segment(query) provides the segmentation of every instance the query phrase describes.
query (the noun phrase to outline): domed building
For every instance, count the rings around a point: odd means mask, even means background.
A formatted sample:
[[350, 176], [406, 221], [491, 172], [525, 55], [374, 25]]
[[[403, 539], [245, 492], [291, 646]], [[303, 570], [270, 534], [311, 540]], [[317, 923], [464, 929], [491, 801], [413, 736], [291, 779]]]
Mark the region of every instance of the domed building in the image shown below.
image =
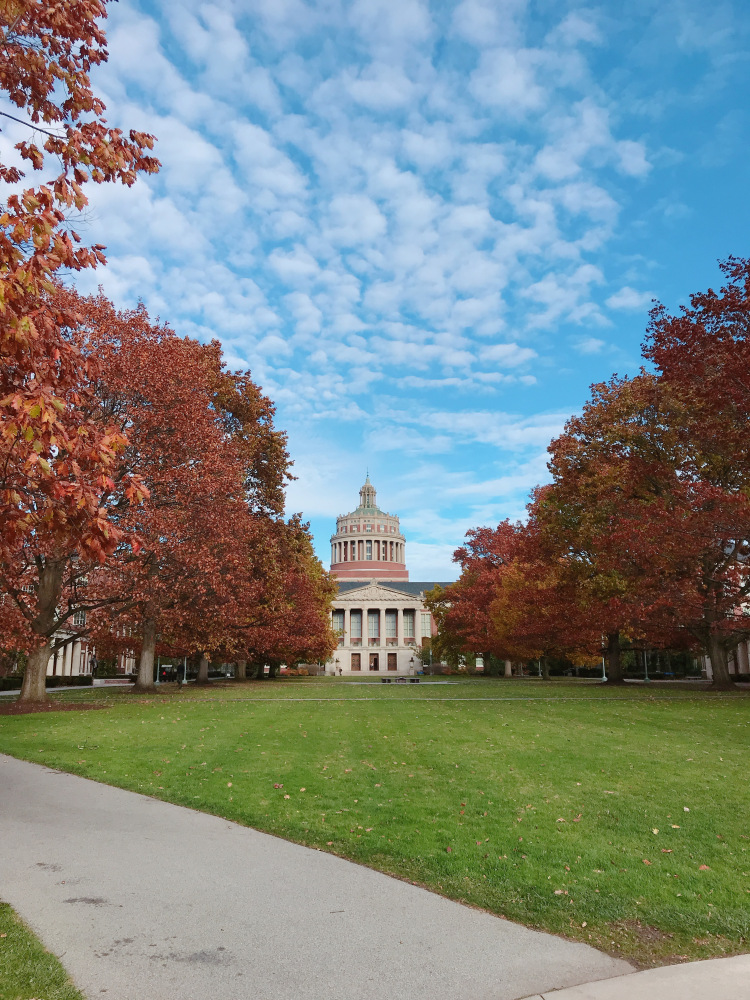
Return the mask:
[[420, 651], [424, 640], [429, 640], [436, 630], [431, 614], [424, 604], [424, 593], [437, 585], [434, 581], [410, 582], [405, 553], [406, 540], [400, 528], [398, 516], [384, 512], [377, 506], [376, 491], [368, 476], [359, 493], [360, 503], [354, 510], [337, 518], [336, 531], [331, 537], [331, 574], [338, 582], [338, 593], [332, 604], [332, 627], [338, 635], [338, 647], [326, 666], [326, 672], [334, 675], [386, 674], [392, 677], [413, 675], [422, 670]]
[[409, 577], [405, 562], [405, 539], [400, 530], [398, 517], [382, 511], [376, 504], [376, 491], [368, 475], [360, 491], [360, 504], [355, 510], [337, 518], [336, 533], [331, 536], [331, 573], [340, 580], [364, 580], [383, 579], [408, 581]]

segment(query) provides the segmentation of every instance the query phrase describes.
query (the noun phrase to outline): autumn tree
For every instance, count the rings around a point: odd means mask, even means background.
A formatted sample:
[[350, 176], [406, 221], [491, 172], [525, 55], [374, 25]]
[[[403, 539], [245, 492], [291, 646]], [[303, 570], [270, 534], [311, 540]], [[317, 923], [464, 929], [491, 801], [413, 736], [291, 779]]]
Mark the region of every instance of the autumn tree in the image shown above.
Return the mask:
[[616, 379], [592, 389], [592, 399], [550, 448], [553, 483], [545, 494], [540, 516], [589, 600], [607, 638], [613, 675], [617, 669], [621, 634], [650, 637], [651, 645], [662, 646], [675, 636], [691, 639], [711, 658], [716, 686], [730, 684], [726, 652], [750, 634], [749, 623], [741, 611], [750, 583], [745, 567], [745, 539], [750, 535], [750, 502], [744, 492], [733, 487], [730, 480], [713, 469], [708, 449], [689, 432], [693, 417], [691, 396], [657, 375], [642, 373], [634, 379]]
[[[124, 601], [128, 616], [118, 624], [128, 628], [139, 662], [137, 689], [151, 688], [157, 635], [165, 633], [196, 651], [207, 652], [221, 645], [227, 609], [234, 599], [242, 547], [254, 517], [266, 517], [250, 508], [263, 472], [262, 448], [252, 450], [249, 415], [242, 442], [227, 429], [224, 411], [216, 399], [232, 379], [224, 366], [218, 341], [205, 345], [176, 335], [167, 325], [152, 322], [144, 308], [120, 312], [101, 295], [83, 300], [72, 293], [59, 293], [74, 303], [80, 321], [73, 336], [83, 357], [97, 357], [97, 367], [91, 389], [90, 420], [116, 426], [127, 439], [110, 477], [115, 484], [130, 479], [136, 469], [148, 491], [148, 499], [137, 507], [118, 504], [110, 518], [125, 537], [138, 538], [138, 549], [122, 544], [92, 582], [101, 593], [112, 596], [110, 608], [122, 612]], [[255, 408], [263, 408], [264, 399], [244, 375], [238, 397], [251, 394]], [[100, 614], [96, 623], [99, 636], [119, 627], [112, 614]], [[263, 483], [270, 496], [257, 502], [259, 508], [275, 502], [274, 484]], [[264, 439], [274, 438], [269, 416], [261, 422]], [[284, 467], [280, 459], [267, 467]]]
[[[86, 205], [85, 186], [88, 181], [133, 183], [139, 172], [155, 172], [159, 163], [146, 154], [154, 142], [149, 135], [106, 127], [103, 103], [91, 91], [89, 69], [106, 60], [105, 39], [99, 21], [105, 14], [104, 2], [88, 0], [72, 5], [16, 0], [0, 8], [0, 86], [17, 113], [1, 113], [19, 139], [8, 162], [0, 162], [0, 181], [8, 190], [0, 215], [0, 554], [7, 599], [42, 643], [29, 662], [24, 698], [45, 696], [37, 678], [49, 630], [60, 624], [53, 610], [63, 589], [76, 583], [60, 566], [67, 553], [79, 551], [83, 558], [101, 559], [114, 549], [119, 537], [99, 499], [123, 438], [113, 428], [85, 424], [78, 409], [80, 370], [88, 365], [63, 333], [75, 318], [58, 311], [53, 277], [63, 269], [77, 271], [103, 262], [102, 246], [84, 247], [67, 219]], [[33, 535], [45, 552], [41, 566], [26, 566], [19, 551]], [[23, 188], [25, 167], [41, 173], [51, 166], [53, 172], [35, 186]], [[34, 595], [44, 594], [47, 612], [35, 607]], [[29, 575], [20, 592], [16, 586], [25, 572]]]
[[466, 544], [456, 551], [453, 558], [461, 567], [461, 574], [458, 581], [443, 588], [436, 588], [426, 596], [426, 603], [438, 624], [438, 645], [447, 656], [456, 656], [468, 653], [481, 654], [489, 659], [490, 654], [502, 659], [515, 659], [520, 652], [513, 639], [499, 631], [491, 613], [497, 592], [518, 554], [523, 527], [506, 520], [495, 528], [478, 528], [468, 532]]
[[656, 366], [664, 392], [681, 401], [680, 421], [674, 428], [680, 444], [679, 488], [685, 515], [679, 528], [687, 550], [680, 553], [681, 592], [674, 612], [711, 659], [715, 683], [729, 684], [728, 654], [750, 635], [747, 601], [750, 588], [748, 557], [750, 550], [750, 446], [746, 432], [750, 418], [750, 259], [731, 257], [719, 265], [727, 283], [717, 292], [711, 289], [690, 296], [690, 306], [684, 306], [673, 316], [659, 303], [651, 311], [644, 353]]
[[236, 617], [233, 644], [237, 659], [255, 664], [257, 679], [264, 679], [263, 664], [269, 665], [272, 676], [282, 663], [316, 662], [328, 659], [337, 645], [330, 623], [330, 604], [336, 592], [336, 585], [314, 554], [309, 528], [296, 514], [287, 521], [280, 519], [269, 525], [250, 548], [249, 561], [250, 577], [247, 586], [252, 588], [253, 599], [245, 601]]

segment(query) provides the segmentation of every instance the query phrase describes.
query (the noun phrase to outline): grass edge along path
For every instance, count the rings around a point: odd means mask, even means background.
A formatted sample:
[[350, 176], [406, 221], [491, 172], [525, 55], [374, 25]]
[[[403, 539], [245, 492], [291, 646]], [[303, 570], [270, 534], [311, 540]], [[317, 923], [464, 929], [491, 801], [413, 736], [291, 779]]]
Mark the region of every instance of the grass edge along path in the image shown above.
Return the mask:
[[8, 904], [0, 903], [0, 1000], [82, 1000], [86, 1000], [83, 994], [77, 990], [61, 963], [51, 952], [47, 951], [37, 937]]
[[227, 690], [209, 702], [162, 696], [138, 700], [125, 696], [103, 711], [0, 718], [0, 751], [216, 815], [303, 845], [324, 850], [528, 926], [567, 936], [644, 965], [730, 955], [748, 950], [750, 871], [750, 795], [745, 780], [750, 699], [736, 696], [665, 700], [629, 698], [508, 703], [383, 697], [364, 704], [345, 699], [303, 704], [290, 698], [237, 702]]

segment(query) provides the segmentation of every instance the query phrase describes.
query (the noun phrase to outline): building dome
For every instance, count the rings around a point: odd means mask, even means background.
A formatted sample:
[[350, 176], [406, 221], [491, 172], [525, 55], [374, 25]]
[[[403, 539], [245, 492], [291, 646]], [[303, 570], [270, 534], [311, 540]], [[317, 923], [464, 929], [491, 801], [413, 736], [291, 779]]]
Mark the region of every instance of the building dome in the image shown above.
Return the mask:
[[405, 539], [400, 530], [398, 517], [384, 512], [377, 506], [375, 489], [368, 475], [359, 492], [360, 502], [355, 510], [337, 518], [336, 533], [331, 536], [331, 574], [342, 580], [376, 580], [409, 581], [405, 563]]

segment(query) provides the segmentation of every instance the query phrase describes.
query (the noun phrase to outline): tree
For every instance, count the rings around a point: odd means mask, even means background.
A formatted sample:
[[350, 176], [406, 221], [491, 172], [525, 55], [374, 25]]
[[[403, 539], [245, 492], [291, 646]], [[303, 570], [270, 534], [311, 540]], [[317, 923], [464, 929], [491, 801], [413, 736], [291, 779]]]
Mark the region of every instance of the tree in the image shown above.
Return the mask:
[[[62, 269], [77, 270], [103, 262], [102, 246], [85, 247], [68, 225], [67, 215], [85, 207], [84, 185], [89, 181], [133, 183], [138, 172], [158, 170], [158, 162], [145, 153], [154, 146], [152, 136], [132, 131], [127, 138], [119, 130], [106, 127], [103, 103], [91, 92], [89, 69], [107, 59], [103, 33], [96, 20], [105, 15], [104, 2], [88, 0], [72, 5], [16, 0], [0, 10], [0, 86], [20, 114], [1, 113], [29, 133], [15, 145], [16, 162], [0, 163], [0, 181], [11, 188], [0, 214], [0, 560], [13, 606], [43, 643], [29, 661], [24, 697], [44, 697], [38, 679], [49, 629], [55, 626], [54, 598], [66, 584], [66, 571], [60, 567], [58, 553], [78, 549], [86, 558], [103, 559], [117, 543], [118, 535], [100, 502], [103, 486], [123, 438], [110, 427], [94, 427], [81, 419], [78, 386], [81, 369], [89, 366], [63, 332], [75, 319], [58, 310], [53, 277]], [[35, 583], [31, 577], [17, 590], [24, 569], [16, 563], [19, 550], [31, 536], [45, 535], [45, 566]], [[25, 164], [40, 172], [52, 161], [56, 173], [45, 182], [19, 191]], [[45, 612], [30, 606], [28, 586], [50, 606]]]
[[111, 476], [114, 483], [129, 479], [137, 469], [149, 492], [148, 501], [135, 508], [119, 505], [112, 515], [117, 528], [140, 540], [137, 551], [122, 545], [95, 579], [99, 590], [112, 596], [108, 614], [98, 616], [99, 635], [117, 627], [110, 611], [128, 608], [128, 623], [139, 658], [137, 689], [152, 688], [154, 654], [159, 633], [186, 647], [186, 652], [210, 652], [223, 642], [222, 624], [233, 598], [241, 545], [253, 515], [249, 507], [244, 456], [235, 438], [227, 433], [222, 411], [216, 404], [217, 392], [228, 380], [217, 341], [207, 345], [177, 336], [168, 326], [152, 322], [144, 308], [120, 312], [101, 295], [86, 300], [67, 293], [75, 302], [80, 321], [75, 336], [82, 355], [97, 357], [97, 374], [92, 389], [92, 421], [115, 423], [128, 438]]
[[454, 553], [453, 560], [461, 565], [461, 574], [458, 581], [443, 588], [435, 588], [425, 596], [425, 603], [437, 622], [440, 649], [448, 656], [480, 653], [489, 659], [490, 654], [503, 659], [513, 657], [502, 636], [498, 635], [490, 614], [498, 582], [506, 568], [516, 557], [522, 526], [505, 520], [496, 529], [479, 528], [468, 531], [466, 544]]
[[682, 450], [679, 478], [680, 491], [688, 494], [683, 501], [688, 515], [682, 529], [690, 551], [683, 554], [681, 600], [676, 612], [711, 660], [715, 683], [729, 684], [728, 653], [750, 635], [747, 602], [750, 580], [747, 568], [750, 549], [750, 444], [746, 435], [750, 413], [750, 259], [731, 257], [719, 265], [727, 281], [717, 294], [713, 289], [691, 295], [689, 307], [682, 306], [678, 315], [670, 315], [660, 303], [651, 312], [644, 353], [657, 367], [662, 387], [682, 402], [681, 421], [676, 429]]
[[611, 661], [617, 666], [620, 633], [647, 638], [652, 646], [663, 646], [688, 635], [711, 657], [716, 687], [730, 684], [726, 652], [750, 632], [742, 608], [750, 583], [745, 567], [745, 538], [750, 537], [750, 499], [730, 482], [738, 467], [712, 460], [707, 444], [691, 432], [694, 417], [692, 396], [659, 376], [643, 373], [632, 380], [613, 378], [609, 383], [593, 387], [592, 400], [551, 447], [553, 481], [540, 504], [549, 535], [556, 537], [565, 559], [600, 616], [602, 632], [606, 633]]

